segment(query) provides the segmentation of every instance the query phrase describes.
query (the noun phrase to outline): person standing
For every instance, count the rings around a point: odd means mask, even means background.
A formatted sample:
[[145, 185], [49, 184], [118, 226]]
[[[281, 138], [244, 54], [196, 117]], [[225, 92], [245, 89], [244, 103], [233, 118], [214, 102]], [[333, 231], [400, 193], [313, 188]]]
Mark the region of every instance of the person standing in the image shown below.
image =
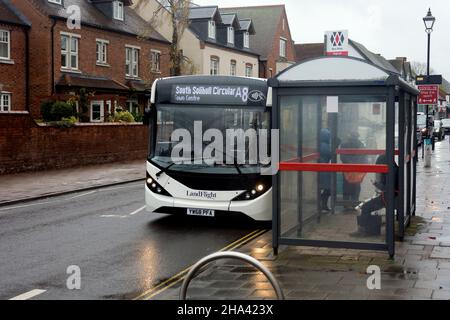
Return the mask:
[[[359, 205], [359, 201], [361, 190], [361, 184], [363, 181], [366, 174], [364, 173], [344, 173], [343, 186], [343, 199], [345, 203], [344, 207], [348, 210], [354, 210], [355, 206]], [[346, 140], [341, 145], [340, 149], [354, 150], [361, 149], [365, 149], [365, 145], [360, 141], [358, 132], [351, 132]], [[367, 155], [349, 154], [341, 154], [341, 159], [342, 163], [347, 164], [367, 164]]]
[[[331, 193], [331, 173], [323, 172], [319, 172], [319, 185], [321, 192], [321, 207], [320, 205], [321, 210], [327, 212], [331, 211], [328, 206], [328, 201], [330, 197]], [[332, 154], [331, 153], [331, 134], [329, 129], [325, 128], [320, 131], [320, 147], [319, 152], [320, 154], [319, 163], [330, 163]]]

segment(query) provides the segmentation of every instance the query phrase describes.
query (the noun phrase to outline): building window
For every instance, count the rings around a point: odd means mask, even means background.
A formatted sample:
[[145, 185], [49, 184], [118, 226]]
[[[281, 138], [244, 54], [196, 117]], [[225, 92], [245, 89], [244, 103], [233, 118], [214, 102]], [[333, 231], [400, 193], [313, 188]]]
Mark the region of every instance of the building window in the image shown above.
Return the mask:
[[10, 32], [5, 30], [0, 30], [0, 59], [10, 60]]
[[273, 69], [271, 68], [269, 68], [269, 78], [272, 78], [273, 76]]
[[281, 38], [280, 41], [280, 56], [282, 57], [286, 57], [286, 50], [287, 40], [283, 38]]
[[250, 37], [249, 32], [245, 32], [243, 36], [243, 44], [244, 48], [249, 48], [250, 46]]
[[236, 76], [236, 72], [237, 64], [235, 60], [231, 60], [230, 69], [230, 75], [232, 76]]
[[215, 21], [209, 21], [208, 28], [208, 34], [209, 38], [214, 39], [216, 38], [216, 25]]
[[135, 47], [126, 47], [126, 76], [131, 77], [138, 77], [139, 75], [139, 53], [140, 49]]
[[246, 64], [245, 76], [248, 77], [253, 77], [253, 65], [251, 64]]
[[9, 93], [0, 93], [0, 112], [9, 112], [11, 109], [11, 94]]
[[107, 56], [108, 46], [109, 42], [105, 40], [100, 40], [99, 38], [96, 42], [96, 48], [97, 64], [107, 64]]
[[233, 46], [235, 42], [234, 37], [235, 36], [234, 29], [233, 27], [228, 27], [227, 32], [227, 36], [228, 42], [229, 44], [233, 44]]
[[91, 106], [90, 121], [93, 122], [103, 122], [104, 120], [104, 102], [102, 101], [91, 101]]
[[114, 1], [113, 4], [113, 13], [114, 19], [122, 21], [124, 20], [124, 6], [123, 2], [119, 1]]
[[61, 65], [63, 69], [78, 70], [79, 66], [78, 67], [79, 45], [79, 36], [75, 35], [69, 35], [65, 34], [61, 36]]
[[210, 75], [218, 75], [219, 73], [219, 58], [215, 57], [211, 57], [210, 64]]
[[152, 50], [151, 53], [151, 71], [159, 73], [161, 69], [161, 52], [159, 51]]
[[133, 116], [137, 116], [140, 115], [140, 108], [137, 100], [133, 99], [134, 100], [128, 100], [127, 103], [127, 109]]

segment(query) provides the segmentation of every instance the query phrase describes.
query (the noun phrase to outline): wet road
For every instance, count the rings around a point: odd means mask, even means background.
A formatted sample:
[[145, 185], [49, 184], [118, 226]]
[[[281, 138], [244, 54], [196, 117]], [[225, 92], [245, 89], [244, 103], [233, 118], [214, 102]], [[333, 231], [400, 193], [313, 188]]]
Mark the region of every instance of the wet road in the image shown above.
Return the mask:
[[[0, 207], [0, 299], [11, 299], [27, 292], [26, 299], [38, 293], [33, 299], [133, 299], [176, 274], [206, 255], [219, 250], [257, 229], [257, 225], [241, 219], [221, 220], [183, 218], [148, 213], [143, 210], [144, 202], [144, 195], [142, 183], [135, 183], [124, 186], [98, 189], [90, 192], [80, 193], [6, 207]], [[79, 266], [81, 273], [81, 290], [68, 290], [66, 283], [70, 276], [67, 272], [68, 266]]]

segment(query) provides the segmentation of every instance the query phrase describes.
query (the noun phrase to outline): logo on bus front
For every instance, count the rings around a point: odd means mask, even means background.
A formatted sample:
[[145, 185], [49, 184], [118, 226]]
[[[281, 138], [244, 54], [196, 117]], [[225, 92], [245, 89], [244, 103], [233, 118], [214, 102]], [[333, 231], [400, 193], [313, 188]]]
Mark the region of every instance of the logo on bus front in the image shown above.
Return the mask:
[[249, 98], [248, 98], [251, 102], [255, 102], [256, 103], [261, 102], [266, 100], [264, 93], [258, 90], [254, 90], [249, 93]]

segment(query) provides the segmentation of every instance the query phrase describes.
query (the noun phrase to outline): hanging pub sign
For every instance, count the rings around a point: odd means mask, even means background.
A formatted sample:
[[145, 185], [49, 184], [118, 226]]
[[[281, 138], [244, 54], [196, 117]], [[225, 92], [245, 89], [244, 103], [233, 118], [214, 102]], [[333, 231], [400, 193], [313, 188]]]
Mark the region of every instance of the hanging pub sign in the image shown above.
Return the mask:
[[329, 56], [348, 56], [349, 54], [348, 30], [343, 30], [339, 31], [330, 31], [326, 32], [326, 54]]
[[420, 94], [418, 100], [418, 104], [421, 105], [436, 105], [438, 104], [439, 92], [439, 86], [437, 85], [419, 85], [418, 88], [420, 90]]

